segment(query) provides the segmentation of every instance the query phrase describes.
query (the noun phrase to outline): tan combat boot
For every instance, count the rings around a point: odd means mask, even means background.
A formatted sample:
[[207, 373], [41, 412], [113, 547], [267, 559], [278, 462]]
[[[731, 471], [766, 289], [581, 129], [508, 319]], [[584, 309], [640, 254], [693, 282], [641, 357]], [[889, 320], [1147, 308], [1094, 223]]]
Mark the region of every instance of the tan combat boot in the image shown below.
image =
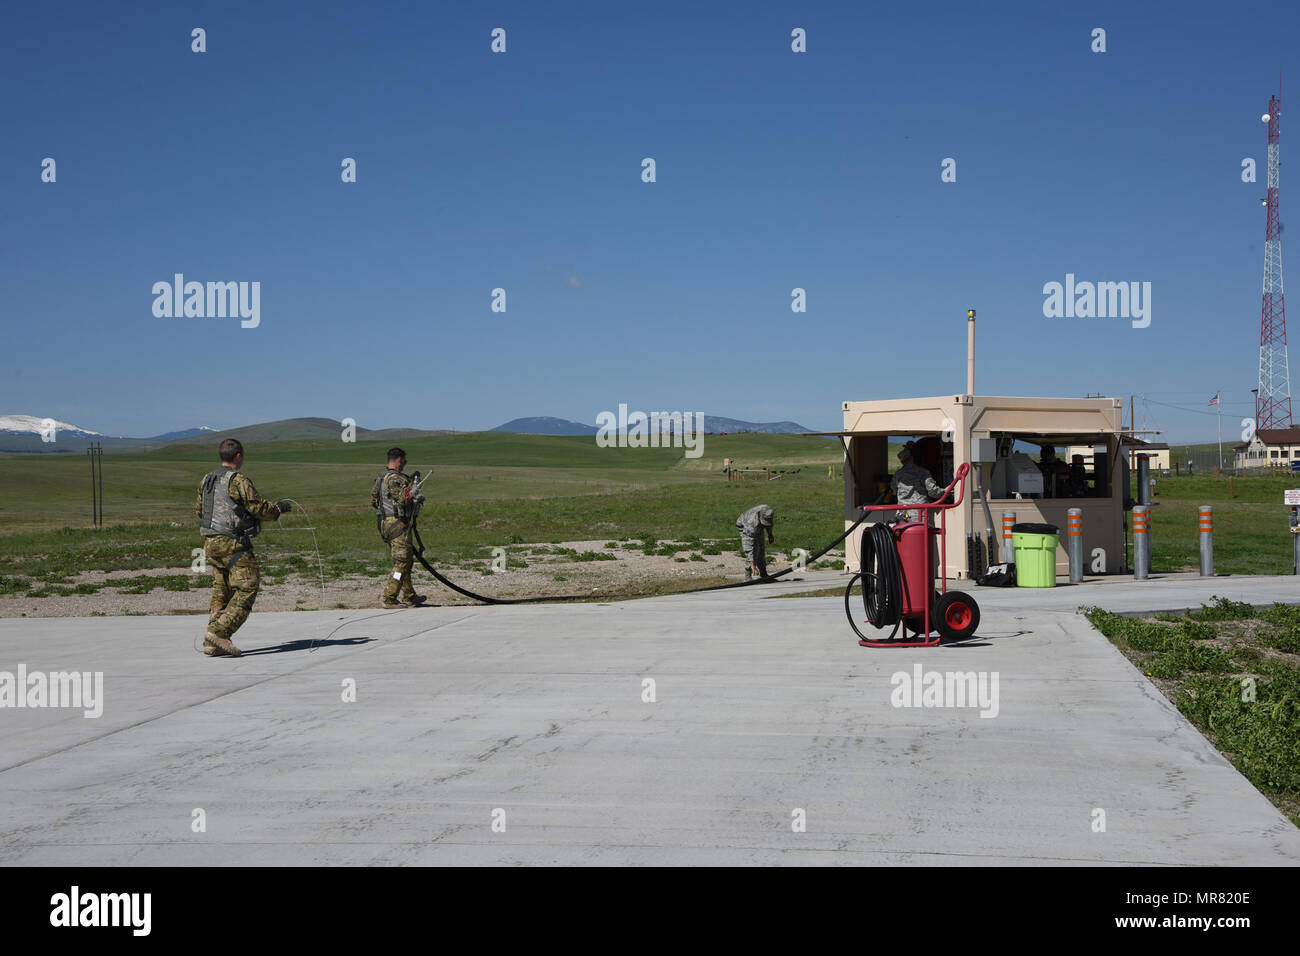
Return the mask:
[[242, 656], [242, 652], [229, 639], [208, 633], [204, 639], [204, 653], [208, 656], [228, 656], [237, 657]]

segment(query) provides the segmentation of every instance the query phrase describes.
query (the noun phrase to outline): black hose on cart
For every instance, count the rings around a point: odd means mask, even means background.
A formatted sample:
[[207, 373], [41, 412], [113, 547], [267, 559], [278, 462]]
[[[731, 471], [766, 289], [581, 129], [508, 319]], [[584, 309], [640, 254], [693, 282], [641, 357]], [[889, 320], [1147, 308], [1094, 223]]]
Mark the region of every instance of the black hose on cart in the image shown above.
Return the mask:
[[882, 640], [879, 636], [869, 637], [858, 629], [851, 606], [852, 589], [861, 578], [864, 611], [868, 622], [877, 628], [894, 626], [886, 640], [892, 640], [898, 631], [902, 618], [902, 585], [901, 562], [891, 527], [884, 523], [876, 523], [869, 526], [861, 537], [860, 570], [848, 583], [845, 593], [845, 610], [851, 626], [860, 640]]

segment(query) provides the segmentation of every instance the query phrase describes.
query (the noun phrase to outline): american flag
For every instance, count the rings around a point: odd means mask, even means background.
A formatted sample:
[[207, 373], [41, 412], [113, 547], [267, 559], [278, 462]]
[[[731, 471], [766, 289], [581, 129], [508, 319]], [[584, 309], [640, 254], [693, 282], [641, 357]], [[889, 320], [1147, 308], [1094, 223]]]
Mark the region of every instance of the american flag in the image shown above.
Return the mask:
[[1211, 406], [1217, 405], [1219, 402], [1219, 395], [1217, 394], [1209, 401], [1208, 405]]

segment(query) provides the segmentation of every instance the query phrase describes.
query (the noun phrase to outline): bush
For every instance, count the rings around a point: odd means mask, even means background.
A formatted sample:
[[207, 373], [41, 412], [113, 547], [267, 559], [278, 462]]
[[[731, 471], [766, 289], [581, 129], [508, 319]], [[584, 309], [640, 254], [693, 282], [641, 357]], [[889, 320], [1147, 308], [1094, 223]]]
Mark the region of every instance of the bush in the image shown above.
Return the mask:
[[1263, 655], [1258, 649], [1250, 647], [1236, 647], [1231, 653], [1234, 662], [1244, 665], [1254, 664], [1262, 659]]
[[1203, 605], [1199, 610], [1189, 611], [1187, 616], [1193, 620], [1202, 621], [1218, 621], [1254, 618], [1257, 613], [1254, 607], [1248, 603], [1242, 602], [1235, 602], [1226, 598], [1214, 596], [1212, 605]]
[[1204, 673], [1228, 673], [1235, 670], [1228, 653], [1223, 649], [1204, 644], [1191, 644], [1181, 648], [1177, 652], [1189, 670]]
[[1177, 655], [1173, 653], [1161, 653], [1153, 656], [1145, 665], [1148, 676], [1164, 679], [1174, 679], [1180, 677], [1184, 669]]
[[1278, 603], [1271, 607], [1258, 612], [1258, 616], [1264, 620], [1279, 627], [1300, 628], [1300, 605], [1289, 605]]
[[1278, 628], [1262, 634], [1260, 640], [1267, 646], [1289, 653], [1300, 653], [1300, 628]]
[[0, 594], [15, 594], [28, 589], [31, 584], [25, 578], [18, 576], [8, 577], [4, 576], [0, 576]]
[[1205, 640], [1212, 639], [1218, 636], [1217, 630], [1212, 624], [1200, 622], [1187, 617], [1179, 622], [1179, 631], [1188, 638], [1195, 640]]

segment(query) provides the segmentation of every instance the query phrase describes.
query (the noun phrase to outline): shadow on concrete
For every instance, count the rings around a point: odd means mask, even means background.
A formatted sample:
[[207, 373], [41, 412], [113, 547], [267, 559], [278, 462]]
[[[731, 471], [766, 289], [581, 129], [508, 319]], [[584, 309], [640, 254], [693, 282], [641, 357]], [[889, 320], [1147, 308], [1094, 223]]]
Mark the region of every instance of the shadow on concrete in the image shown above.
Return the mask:
[[1027, 630], [1020, 630], [994, 634], [983, 633], [964, 640], [952, 641], [944, 640], [940, 642], [941, 647], [965, 648], [972, 647], [986, 647], [991, 646], [991, 642], [1012, 638], [1020, 637], [1033, 633]]
[[333, 646], [356, 646], [379, 640], [372, 637], [350, 637], [341, 639], [325, 640], [300, 639], [273, 646], [244, 650], [242, 656], [246, 657], [300, 651], [306, 651]]

